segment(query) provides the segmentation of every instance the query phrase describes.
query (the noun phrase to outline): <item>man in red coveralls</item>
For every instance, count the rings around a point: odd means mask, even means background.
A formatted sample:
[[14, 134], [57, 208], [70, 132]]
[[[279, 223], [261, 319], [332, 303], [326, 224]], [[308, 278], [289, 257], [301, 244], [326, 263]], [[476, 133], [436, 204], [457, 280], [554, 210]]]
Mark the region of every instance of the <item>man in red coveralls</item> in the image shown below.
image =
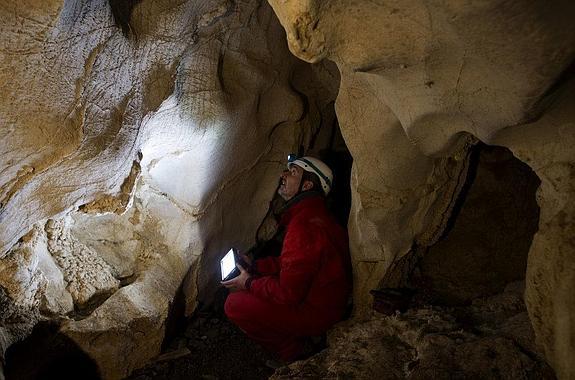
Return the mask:
[[241, 290], [228, 295], [225, 305], [226, 316], [251, 338], [278, 355], [283, 362], [290, 362], [302, 356], [306, 338], [323, 334], [344, 315], [351, 289], [351, 272], [347, 233], [327, 211], [324, 198], [329, 193], [332, 183], [332, 172], [326, 164], [314, 157], [288, 158], [288, 169], [282, 175], [278, 193], [287, 203], [280, 222], [286, 230], [280, 257], [265, 257], [249, 264], [253, 268], [249, 272], [239, 265], [240, 275], [222, 284], [227, 287]]

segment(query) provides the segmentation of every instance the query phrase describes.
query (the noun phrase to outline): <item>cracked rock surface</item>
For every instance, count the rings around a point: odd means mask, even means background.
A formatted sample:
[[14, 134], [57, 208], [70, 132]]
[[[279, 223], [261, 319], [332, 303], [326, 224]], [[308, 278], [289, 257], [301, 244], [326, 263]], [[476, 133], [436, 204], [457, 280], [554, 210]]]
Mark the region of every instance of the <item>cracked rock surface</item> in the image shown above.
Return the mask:
[[265, 212], [287, 154], [302, 149], [319, 151], [328, 147], [335, 126], [333, 106], [340, 78], [334, 64], [306, 65], [289, 53], [282, 28], [266, 1], [207, 1], [19, 1], [7, 0], [0, 5], [0, 86], [6, 94], [0, 101], [0, 321], [0, 358], [13, 343], [24, 339], [38, 321], [52, 320], [64, 335], [95, 361], [104, 379], [123, 378], [158, 354], [165, 336], [166, 322], [176, 303], [184, 303], [185, 313], [191, 314], [199, 301], [208, 301], [217, 286], [218, 257], [232, 245], [244, 251], [253, 244], [253, 236]]
[[92, 297], [104, 294], [110, 294], [116, 291], [119, 286], [119, 281], [115, 278], [111, 272], [111, 267], [100, 257], [92, 250], [75, 239], [70, 233], [65, 221], [58, 222], [51, 220], [46, 224], [46, 229], [48, 240], [48, 250], [63, 273], [64, 280], [67, 284], [66, 288], [72, 297], [75, 304], [81, 309]]

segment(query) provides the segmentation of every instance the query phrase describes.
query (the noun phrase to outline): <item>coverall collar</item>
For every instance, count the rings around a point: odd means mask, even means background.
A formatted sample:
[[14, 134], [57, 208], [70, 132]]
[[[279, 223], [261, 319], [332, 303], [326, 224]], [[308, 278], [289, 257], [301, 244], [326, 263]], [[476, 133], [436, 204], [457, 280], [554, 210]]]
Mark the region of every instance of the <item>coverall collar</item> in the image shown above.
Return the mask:
[[316, 208], [320, 205], [324, 205], [324, 198], [319, 192], [315, 191], [307, 191], [302, 193], [291, 199], [286, 203], [285, 210], [282, 214], [280, 221], [280, 224], [286, 226], [296, 214], [309, 207]]

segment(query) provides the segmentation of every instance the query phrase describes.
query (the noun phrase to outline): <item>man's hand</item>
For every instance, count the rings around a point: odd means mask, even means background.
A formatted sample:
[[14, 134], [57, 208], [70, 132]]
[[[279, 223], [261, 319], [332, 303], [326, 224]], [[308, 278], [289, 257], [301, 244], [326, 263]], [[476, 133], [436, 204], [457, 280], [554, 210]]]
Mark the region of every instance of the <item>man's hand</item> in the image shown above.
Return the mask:
[[245, 269], [249, 274], [253, 274], [254, 272], [253, 260], [247, 255], [243, 253], [238, 253], [237, 256], [237, 264]]
[[251, 266], [253, 261], [249, 256], [243, 253], [239, 253], [240, 258], [249, 266]]
[[240, 274], [236, 277], [230, 280], [221, 282], [221, 284], [227, 288], [235, 288], [241, 290], [245, 290], [246, 288], [246, 282], [251, 276], [240, 264], [236, 264], [237, 268], [240, 270]]

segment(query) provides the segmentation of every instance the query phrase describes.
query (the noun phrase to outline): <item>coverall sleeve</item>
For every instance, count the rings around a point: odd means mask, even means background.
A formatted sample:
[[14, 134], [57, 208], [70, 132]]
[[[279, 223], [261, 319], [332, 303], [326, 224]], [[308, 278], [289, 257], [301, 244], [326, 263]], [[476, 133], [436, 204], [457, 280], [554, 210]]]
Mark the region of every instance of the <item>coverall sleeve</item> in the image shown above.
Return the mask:
[[260, 298], [276, 304], [295, 305], [301, 304], [305, 299], [312, 282], [319, 268], [321, 257], [321, 245], [317, 241], [322, 239], [313, 229], [307, 228], [297, 228], [286, 233], [280, 259], [280, 269], [279, 274], [260, 277], [253, 280], [250, 286], [250, 292]]
[[279, 257], [265, 257], [255, 261], [255, 268], [257, 273], [261, 275], [270, 275], [279, 273], [280, 269], [280, 261]]

